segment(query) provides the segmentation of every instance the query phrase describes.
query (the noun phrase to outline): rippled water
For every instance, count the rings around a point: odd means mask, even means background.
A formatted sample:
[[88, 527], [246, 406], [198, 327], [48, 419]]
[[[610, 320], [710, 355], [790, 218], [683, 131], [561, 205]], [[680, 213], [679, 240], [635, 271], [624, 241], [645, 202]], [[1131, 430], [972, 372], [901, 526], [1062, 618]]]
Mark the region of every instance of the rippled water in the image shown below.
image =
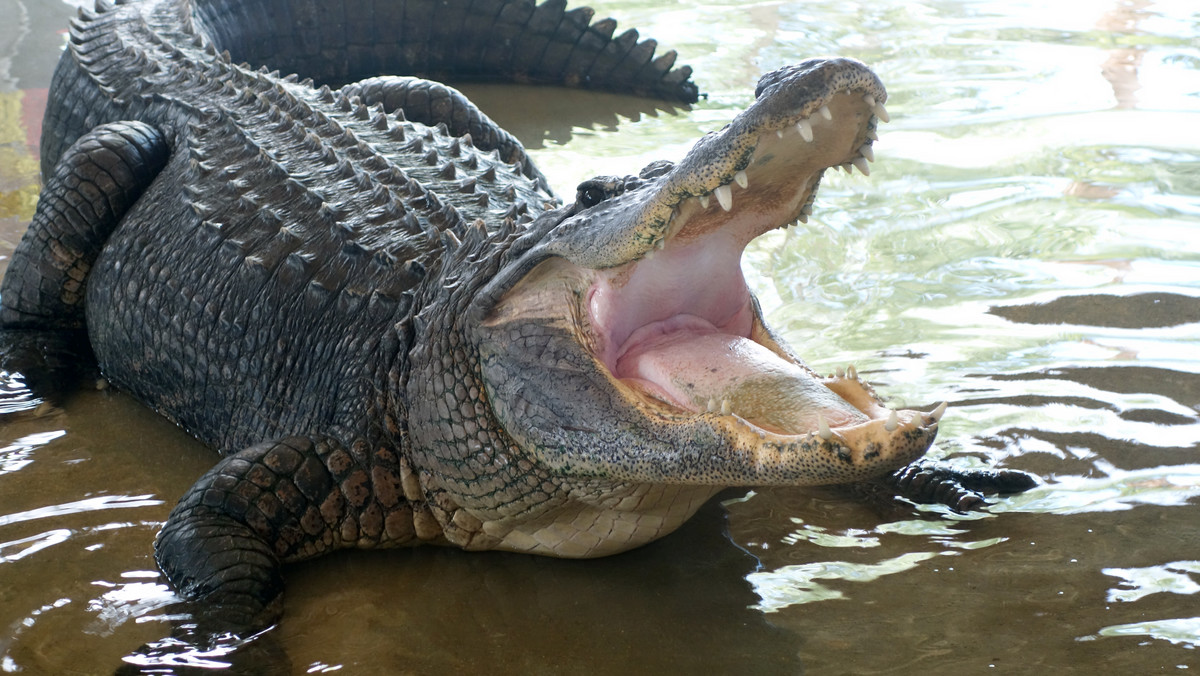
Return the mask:
[[[730, 491], [672, 537], [626, 555], [586, 563], [434, 549], [341, 554], [288, 569], [289, 604], [278, 634], [296, 672], [527, 673], [1158, 673], [1200, 666], [1200, 513], [1200, 36], [1200, 11], [1191, 0], [1108, 2], [628, 2], [593, 4], [680, 51], [709, 98], [687, 111], [622, 98], [519, 90], [467, 87], [499, 121], [519, 132], [562, 194], [590, 174], [628, 172], [653, 159], [678, 157], [700, 133], [721, 125], [750, 100], [757, 75], [802, 56], [836, 53], [868, 61], [888, 84], [893, 122], [884, 127], [871, 177], [828, 174], [810, 224], [762, 238], [747, 255], [748, 272], [775, 325], [822, 371], [852, 362], [884, 393], [909, 407], [951, 402], [934, 454], [965, 465], [1018, 467], [1045, 476], [1045, 486], [966, 518], [935, 510], [881, 514], [832, 489]], [[162, 637], [170, 595], [156, 575], [149, 544], [174, 501], [214, 459], [208, 451], [117, 393], [86, 392], [67, 409], [0, 427], [0, 669], [30, 673], [104, 673], [140, 643]], [[0, 236], [10, 247], [33, 210], [38, 112], [70, 6], [48, 1], [0, 0], [0, 53]]]

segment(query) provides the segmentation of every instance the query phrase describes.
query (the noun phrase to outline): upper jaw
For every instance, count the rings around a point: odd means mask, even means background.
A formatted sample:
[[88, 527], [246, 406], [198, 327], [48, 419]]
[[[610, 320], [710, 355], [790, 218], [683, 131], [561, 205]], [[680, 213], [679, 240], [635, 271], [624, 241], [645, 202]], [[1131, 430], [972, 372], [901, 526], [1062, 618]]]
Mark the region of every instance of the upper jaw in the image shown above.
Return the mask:
[[[583, 268], [606, 269], [632, 262], [680, 234], [681, 220], [691, 212], [714, 214], [749, 198], [762, 207], [771, 207], [769, 221], [760, 232], [746, 232], [746, 242], [770, 228], [787, 225], [806, 216], [821, 172], [828, 167], [856, 166], [865, 171], [872, 154], [875, 124], [888, 116], [883, 107], [887, 95], [880, 81], [865, 65], [850, 59], [815, 59], [769, 73], [760, 80], [757, 99], [722, 130], [703, 136], [677, 165], [639, 187], [585, 210], [574, 209], [547, 231], [528, 256], [539, 260], [558, 255]], [[717, 219], [698, 218], [696, 228], [722, 220]]]
[[511, 247], [497, 276], [486, 284], [470, 307], [471, 319], [482, 321], [498, 301], [528, 273], [547, 258], [560, 257], [583, 269], [608, 270], [651, 256], [672, 240], [685, 240], [718, 229], [734, 237], [738, 254], [750, 240], [772, 229], [807, 221], [823, 170], [833, 167], [868, 169], [877, 123], [889, 119], [883, 105], [888, 95], [873, 71], [854, 59], [812, 59], [768, 73], [759, 80], [755, 102], [722, 130], [702, 136], [685, 158], [667, 170], [655, 169], [652, 177], [631, 190], [587, 210], [573, 205], [546, 213], [533, 222]]
[[724, 129], [702, 139], [667, 179], [666, 194], [671, 194], [672, 221], [662, 238], [695, 236], [716, 228], [735, 228], [744, 244], [774, 227], [783, 227], [810, 215], [818, 181], [826, 168], [854, 166], [869, 174], [867, 163], [875, 158], [872, 148], [877, 122], [888, 119], [883, 104], [887, 95], [878, 79], [863, 65], [850, 59], [810, 61], [766, 75], [759, 87], [759, 100]]

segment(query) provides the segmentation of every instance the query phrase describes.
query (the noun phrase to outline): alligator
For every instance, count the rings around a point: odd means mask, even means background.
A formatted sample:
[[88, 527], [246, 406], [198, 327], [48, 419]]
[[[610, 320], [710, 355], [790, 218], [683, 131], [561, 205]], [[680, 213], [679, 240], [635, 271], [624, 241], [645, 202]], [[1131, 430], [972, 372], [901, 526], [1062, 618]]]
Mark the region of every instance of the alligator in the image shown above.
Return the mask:
[[[522, 146], [458, 91], [431, 78], [563, 85], [694, 103], [699, 92], [673, 51], [654, 56], [657, 44], [562, 2], [383, 0], [103, 0], [76, 18], [51, 86], [41, 148], [45, 185], [36, 214], [2, 281], [0, 316], [12, 371], [52, 370], [50, 354], [86, 353], [108, 381], [173, 421], [223, 456], [176, 504], [154, 544], [157, 562], [178, 594], [226, 625], [247, 630], [269, 626], [281, 615], [282, 565], [342, 549], [433, 544], [579, 558], [619, 553], [669, 534], [721, 489], [734, 486], [805, 486], [862, 482], [890, 474], [898, 487], [922, 488], [922, 457], [933, 442], [945, 404], [929, 412], [890, 409], [853, 369], [820, 376], [768, 327], [740, 269], [742, 249], [760, 235], [808, 219], [823, 171], [832, 167], [867, 169], [888, 94], [868, 66], [848, 58], [812, 58], [763, 75], [751, 104], [723, 129], [707, 134], [678, 162], [656, 161], [630, 176], [598, 176], [580, 184], [572, 203], [559, 200]], [[938, 474], [924, 492], [963, 508], [979, 498], [957, 476]]]

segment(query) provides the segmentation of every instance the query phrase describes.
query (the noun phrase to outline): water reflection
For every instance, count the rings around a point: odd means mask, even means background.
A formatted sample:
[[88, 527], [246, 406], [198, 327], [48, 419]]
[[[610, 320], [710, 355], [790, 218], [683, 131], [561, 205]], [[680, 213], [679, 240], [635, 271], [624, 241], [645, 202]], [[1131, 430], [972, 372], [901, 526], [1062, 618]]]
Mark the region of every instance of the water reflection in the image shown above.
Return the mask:
[[[538, 150], [548, 146], [563, 146], [582, 136], [595, 136], [615, 132], [620, 128], [665, 116], [669, 118], [685, 112], [681, 107], [636, 97], [520, 86], [462, 83], [461, 90], [484, 110], [497, 110], [496, 122], [521, 139], [527, 149]], [[573, 186], [558, 191], [563, 198], [571, 198], [574, 194]]]
[[[1194, 649], [1200, 646], [1200, 617], [1169, 619], [1131, 623], [1106, 627], [1100, 630], [1099, 636], [1106, 637], [1146, 637], [1164, 640], [1176, 645]], [[1188, 669], [1188, 663], [1176, 665], [1180, 669]]]
[[1166, 592], [1185, 595], [1200, 592], [1200, 586], [1191, 575], [1200, 575], [1200, 561], [1178, 561], [1156, 566], [1126, 569], [1112, 568], [1102, 570], [1105, 574], [1122, 579], [1121, 588], [1110, 589], [1107, 597], [1110, 602], [1134, 602], [1152, 594]]
[[1026, 495], [1016, 497], [999, 507], [998, 511], [1018, 510], [1064, 514], [1126, 510], [1139, 505], [1185, 506], [1200, 493], [1200, 465], [1173, 465], [1129, 471], [1120, 470], [1101, 460], [1096, 460], [1092, 466], [1105, 475], [1100, 477], [1056, 476], [1053, 490], [1038, 490]]
[[7, 542], [0, 543], [0, 564], [16, 561], [47, 548], [66, 541], [71, 536], [71, 531], [67, 529], [57, 529]]
[[[314, 664], [331, 654], [342, 655], [345, 666], [401, 665], [415, 673], [661, 674], [666, 673], [797, 673], [802, 669], [796, 637], [773, 626], [752, 606], [757, 600], [744, 578], [756, 568], [756, 560], [731, 544], [722, 532], [723, 513], [719, 504], [709, 503], [675, 535], [623, 556], [591, 561], [562, 561], [519, 555], [487, 553], [471, 556], [434, 548], [389, 552], [337, 554], [296, 566], [289, 576], [288, 610], [280, 629], [295, 664]], [[402, 640], [379, 642], [384, 635], [403, 636]]]
[[35, 450], [66, 434], [62, 429], [46, 432], [32, 434], [17, 440], [4, 448], [0, 448], [0, 475], [11, 472], [19, 471], [30, 463]]
[[787, 566], [768, 572], [754, 573], [747, 577], [762, 600], [754, 607], [765, 612], [772, 612], [788, 606], [846, 598], [842, 592], [815, 581], [820, 579], [863, 583], [874, 582], [884, 576], [897, 574], [911, 570], [921, 563], [937, 556], [954, 556], [956, 552], [910, 552], [872, 564], [854, 563], [843, 561], [824, 561], [817, 563]]

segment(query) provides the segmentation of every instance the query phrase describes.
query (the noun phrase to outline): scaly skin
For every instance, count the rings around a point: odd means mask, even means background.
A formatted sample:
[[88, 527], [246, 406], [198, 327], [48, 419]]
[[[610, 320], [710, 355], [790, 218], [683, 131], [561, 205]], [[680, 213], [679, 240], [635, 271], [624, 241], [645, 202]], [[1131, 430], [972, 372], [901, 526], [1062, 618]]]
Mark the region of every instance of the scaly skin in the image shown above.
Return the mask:
[[[148, 0], [82, 12], [54, 79], [42, 142], [47, 188], [3, 283], [0, 322], [9, 335], [34, 331], [86, 337], [105, 376], [225, 456], [177, 505], [158, 538], [157, 557], [171, 583], [217, 625], [247, 632], [278, 619], [282, 564], [342, 548], [433, 543], [574, 557], [601, 556], [635, 547], [672, 531], [720, 488], [738, 485], [804, 485], [859, 481], [884, 474], [918, 459], [933, 441], [941, 412], [890, 411], [855, 374], [819, 378], [764, 323], [738, 267], [742, 247], [762, 233], [806, 217], [825, 168], [866, 164], [886, 93], [870, 69], [850, 59], [814, 59], [763, 76], [753, 105], [723, 130], [705, 136], [679, 164], [656, 163], [629, 177], [600, 177], [582, 184], [575, 203], [562, 207], [518, 143], [452, 89], [417, 78], [376, 77], [387, 71], [588, 86], [691, 101], [697, 93], [670, 53], [652, 60], [653, 44], [629, 32], [613, 40], [610, 19], [589, 25], [591, 10], [496, 0], [489, 9], [421, 0], [364, 3]], [[236, 64], [225, 51], [317, 77], [324, 86]], [[417, 24], [438, 6], [438, 23]]]

